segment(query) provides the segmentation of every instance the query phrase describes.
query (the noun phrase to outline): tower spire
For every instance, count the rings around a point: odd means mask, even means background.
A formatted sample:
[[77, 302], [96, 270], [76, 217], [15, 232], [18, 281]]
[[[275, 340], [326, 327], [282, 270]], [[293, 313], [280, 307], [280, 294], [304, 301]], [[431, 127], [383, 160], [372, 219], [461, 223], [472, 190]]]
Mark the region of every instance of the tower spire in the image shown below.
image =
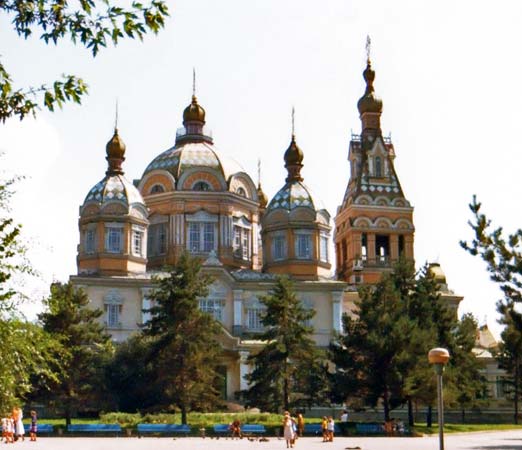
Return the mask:
[[195, 67], [193, 67], [193, 98], [196, 98], [196, 74]]
[[118, 98], [116, 98], [115, 109], [115, 121], [114, 130], [116, 134], [118, 131]]
[[367, 35], [366, 42], [366, 48], [367, 60], [367, 64], [370, 64], [371, 62], [370, 56], [371, 54], [371, 39], [369, 35]]
[[292, 113], [291, 117], [292, 123], [292, 138], [295, 139], [295, 108], [296, 107], [292, 106]]

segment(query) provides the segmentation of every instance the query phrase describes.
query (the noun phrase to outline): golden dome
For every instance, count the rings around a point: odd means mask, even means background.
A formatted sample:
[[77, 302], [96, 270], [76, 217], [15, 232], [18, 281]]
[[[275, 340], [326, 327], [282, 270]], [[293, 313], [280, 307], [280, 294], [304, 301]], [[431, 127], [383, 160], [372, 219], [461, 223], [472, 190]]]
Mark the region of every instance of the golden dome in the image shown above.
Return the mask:
[[268, 204], [268, 199], [266, 195], [262, 189], [261, 184], [260, 182], [257, 189], [258, 200], [261, 208], [266, 208], [267, 204]]
[[292, 139], [290, 144], [284, 155], [286, 166], [290, 165], [301, 164], [304, 156], [302, 150], [297, 146], [294, 135], [292, 135]]
[[359, 100], [357, 105], [360, 113], [361, 114], [368, 112], [373, 113], [381, 113], [383, 105], [382, 100], [375, 95], [374, 91], [373, 82], [375, 78], [375, 71], [371, 67], [371, 63], [369, 59], [367, 62], [367, 66], [363, 73], [363, 76], [366, 82], [366, 90], [363, 96]]
[[123, 141], [120, 137], [116, 128], [112, 137], [106, 145], [106, 150], [107, 158], [111, 158], [124, 159], [124, 155], [125, 153], [126, 147]]
[[205, 110], [198, 104], [197, 99], [195, 95], [192, 96], [192, 101], [190, 105], [186, 107], [183, 113], [183, 123], [196, 121], [200, 122], [205, 123]]

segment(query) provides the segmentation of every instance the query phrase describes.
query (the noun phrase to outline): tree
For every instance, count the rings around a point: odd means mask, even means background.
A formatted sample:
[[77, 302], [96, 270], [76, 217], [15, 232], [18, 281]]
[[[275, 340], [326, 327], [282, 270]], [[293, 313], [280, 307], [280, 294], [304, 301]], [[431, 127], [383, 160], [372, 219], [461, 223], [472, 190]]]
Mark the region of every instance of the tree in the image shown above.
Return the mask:
[[98, 320], [103, 313], [100, 309], [92, 309], [88, 307], [89, 299], [83, 290], [75, 287], [70, 282], [66, 284], [54, 283], [51, 287], [51, 295], [43, 302], [47, 310], [37, 316], [45, 332], [56, 339], [59, 343], [54, 352], [55, 358], [61, 362], [61, 367], [57, 367], [58, 379], [54, 382], [47, 382], [45, 386], [41, 386], [36, 396], [42, 399], [48, 400], [51, 404], [63, 409], [67, 426], [71, 421], [72, 412], [81, 407], [85, 409], [92, 408], [100, 409], [103, 404], [101, 400], [105, 397], [104, 382], [104, 367], [112, 353], [112, 347], [109, 335], [105, 332], [104, 327]]
[[[148, 5], [135, 1], [127, 9], [110, 0], [97, 1], [93, 0], [82, 0], [75, 2], [64, 0], [7, 0], [0, 2], [0, 11], [11, 16], [14, 30], [19, 36], [26, 39], [36, 34], [46, 43], [57, 43], [68, 36], [74, 44], [80, 44], [91, 50], [93, 56], [97, 55], [99, 51], [111, 42], [116, 46], [122, 38], [137, 38], [141, 40], [148, 31], [156, 33], [164, 26], [165, 19], [168, 15], [168, 8], [165, 1], [151, 0]], [[30, 113], [34, 114], [37, 109], [43, 107], [53, 111], [56, 106], [60, 107], [67, 101], [80, 103], [83, 95], [87, 93], [87, 86], [83, 80], [73, 75], [64, 75], [50, 85], [43, 84], [35, 87], [14, 87], [12, 78], [4, 64], [0, 61], [0, 123], [11, 117], [23, 118]]]
[[127, 340], [117, 345], [114, 356], [106, 368], [106, 376], [108, 389], [114, 397], [117, 410], [120, 411], [133, 413], [137, 411], [143, 412], [152, 410], [164, 402], [162, 388], [157, 381], [153, 362], [148, 357], [152, 339], [141, 334], [137, 334], [132, 336]]
[[468, 318], [459, 323], [455, 312], [445, 305], [438, 292], [438, 286], [426, 265], [416, 277], [412, 264], [401, 260], [394, 268], [393, 272], [385, 275], [375, 286], [365, 286], [359, 291], [360, 299], [357, 303], [357, 317], [343, 316], [344, 333], [331, 343], [332, 361], [335, 365], [333, 400], [342, 402], [351, 397], [358, 397], [374, 408], [380, 401], [383, 405], [385, 421], [390, 419], [390, 410], [408, 402], [409, 424], [414, 425], [412, 403], [420, 402], [429, 406], [433, 404], [436, 398], [433, 370], [428, 364], [427, 355], [430, 348], [437, 346], [447, 347], [452, 355], [446, 383], [446, 390], [476, 394], [479, 366], [472, 352], [476, 327], [476, 322], [470, 326]]
[[293, 290], [293, 286], [288, 278], [280, 277], [268, 295], [262, 297], [261, 302], [267, 307], [260, 319], [266, 330], [259, 338], [267, 343], [257, 354], [250, 355], [248, 360], [254, 366], [252, 372], [245, 376], [251, 387], [243, 393], [248, 404], [269, 411], [289, 410], [291, 406], [314, 403], [322, 391], [311, 392], [307, 387], [307, 382], [317, 384], [317, 379], [322, 379], [327, 387], [327, 381], [321, 361], [324, 359], [311, 337], [313, 330], [307, 323], [315, 315], [315, 311], [304, 308]]
[[498, 352], [495, 354], [500, 367], [506, 371], [506, 376], [503, 381], [504, 386], [508, 394], [514, 399], [514, 423], [518, 425], [519, 413], [519, 402], [522, 396], [522, 314], [516, 311], [514, 302], [510, 299], [505, 299], [497, 303], [497, 309], [501, 316], [499, 323], [506, 325], [501, 335], [502, 340], [499, 344]]
[[201, 273], [201, 264], [198, 259], [191, 257], [188, 253], [184, 253], [170, 272], [168, 276], [156, 278], [158, 286], [149, 297], [153, 305], [148, 311], [152, 316], [143, 329], [143, 334], [151, 338], [150, 351], [147, 359], [156, 375], [155, 382], [162, 388], [163, 396], [159, 406], [170, 408], [177, 406], [181, 411], [182, 424], [187, 424], [187, 411], [194, 409], [208, 409], [221, 404], [218, 368], [222, 351], [218, 338], [222, 330], [218, 322], [209, 314], [200, 310], [199, 299], [208, 295], [208, 286], [211, 281], [210, 277]]
[[476, 195], [469, 206], [473, 216], [473, 221], [468, 222], [475, 234], [474, 238], [469, 242], [461, 240], [460, 245], [471, 254], [479, 257], [485, 261], [492, 280], [498, 283], [506, 298], [516, 302], [522, 301], [522, 229], [517, 230], [512, 234], [505, 235], [502, 227], [492, 229], [490, 220], [480, 212], [481, 203], [477, 202]]

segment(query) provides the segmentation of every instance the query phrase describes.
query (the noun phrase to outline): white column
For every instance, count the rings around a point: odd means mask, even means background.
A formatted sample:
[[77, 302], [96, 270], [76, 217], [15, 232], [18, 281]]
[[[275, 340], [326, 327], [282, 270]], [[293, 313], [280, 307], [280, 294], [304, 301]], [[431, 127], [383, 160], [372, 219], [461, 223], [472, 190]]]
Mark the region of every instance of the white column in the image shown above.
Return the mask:
[[244, 390], [248, 389], [248, 383], [245, 377], [250, 371], [247, 363], [247, 359], [249, 355], [249, 351], [239, 351], [240, 361], [240, 390]]
[[332, 327], [335, 332], [342, 332], [342, 291], [332, 291]]

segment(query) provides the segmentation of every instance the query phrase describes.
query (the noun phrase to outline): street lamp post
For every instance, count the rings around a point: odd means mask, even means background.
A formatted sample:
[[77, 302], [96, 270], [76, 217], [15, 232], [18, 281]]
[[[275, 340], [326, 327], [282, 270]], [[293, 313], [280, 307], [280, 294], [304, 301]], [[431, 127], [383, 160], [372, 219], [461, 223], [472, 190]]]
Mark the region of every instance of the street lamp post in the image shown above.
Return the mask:
[[450, 356], [448, 350], [443, 348], [434, 348], [429, 351], [428, 358], [430, 364], [433, 364], [437, 377], [438, 408], [439, 443], [439, 449], [444, 450], [444, 440], [443, 431], [444, 423], [443, 400], [442, 377], [445, 366], [449, 360]]

